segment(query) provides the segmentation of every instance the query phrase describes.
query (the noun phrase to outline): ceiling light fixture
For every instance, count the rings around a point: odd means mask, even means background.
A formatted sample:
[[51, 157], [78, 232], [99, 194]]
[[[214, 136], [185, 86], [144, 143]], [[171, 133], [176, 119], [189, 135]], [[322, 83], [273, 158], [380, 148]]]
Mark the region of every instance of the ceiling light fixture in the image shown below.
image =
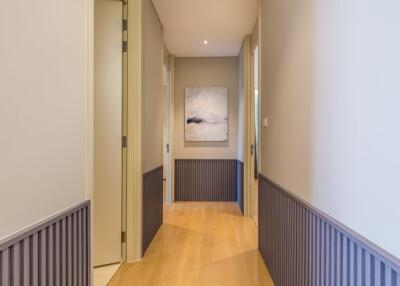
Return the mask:
[[202, 42], [207, 45], [209, 43], [207, 42], [209, 41], [205, 40]]

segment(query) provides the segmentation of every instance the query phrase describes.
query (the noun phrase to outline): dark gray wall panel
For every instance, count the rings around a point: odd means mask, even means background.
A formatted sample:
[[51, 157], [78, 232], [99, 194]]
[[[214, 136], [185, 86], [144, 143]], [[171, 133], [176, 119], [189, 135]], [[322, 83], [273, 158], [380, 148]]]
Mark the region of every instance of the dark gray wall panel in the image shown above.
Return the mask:
[[0, 241], [0, 286], [26, 285], [41, 286], [64, 285], [90, 286], [90, 201], [85, 201], [71, 208], [4, 241]]
[[237, 160], [201, 160], [187, 159], [183, 160], [175, 160], [175, 201], [237, 201]]
[[143, 231], [142, 236], [143, 254], [144, 254], [163, 222], [163, 168], [162, 166], [148, 172], [143, 175], [143, 190], [142, 221], [143, 219], [142, 228]]
[[400, 261], [353, 231], [268, 179], [260, 175], [259, 186], [259, 249], [276, 285], [293, 286], [337, 286], [341, 285], [352, 286], [400, 286]]
[[242, 162], [238, 160], [237, 163], [237, 201], [241, 210], [242, 214], [244, 214], [244, 166]]

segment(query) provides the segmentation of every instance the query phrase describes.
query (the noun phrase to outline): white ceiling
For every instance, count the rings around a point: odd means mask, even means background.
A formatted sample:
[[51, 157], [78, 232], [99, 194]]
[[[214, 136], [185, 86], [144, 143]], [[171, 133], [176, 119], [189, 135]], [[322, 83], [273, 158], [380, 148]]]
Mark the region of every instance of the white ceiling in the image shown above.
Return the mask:
[[[251, 32], [258, 15], [258, 0], [153, 0], [153, 2], [164, 28], [164, 41], [170, 53], [178, 57], [205, 57], [228, 56], [237, 56], [239, 52], [244, 36]], [[207, 45], [202, 42], [205, 40], [209, 41]]]

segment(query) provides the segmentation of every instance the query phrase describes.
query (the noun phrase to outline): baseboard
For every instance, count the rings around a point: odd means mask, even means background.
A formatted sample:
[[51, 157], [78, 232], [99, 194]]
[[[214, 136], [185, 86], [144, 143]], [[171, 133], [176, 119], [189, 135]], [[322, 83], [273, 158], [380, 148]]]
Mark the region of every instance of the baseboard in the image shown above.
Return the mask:
[[350, 229], [264, 176], [260, 175], [259, 186], [259, 249], [276, 285], [301, 286], [339, 285], [354, 286], [400, 286], [400, 261], [396, 258]]
[[85, 201], [32, 227], [16, 235], [11, 238], [1, 242], [0, 247], [0, 285], [76, 285], [89, 286], [91, 278], [90, 265], [90, 201]]

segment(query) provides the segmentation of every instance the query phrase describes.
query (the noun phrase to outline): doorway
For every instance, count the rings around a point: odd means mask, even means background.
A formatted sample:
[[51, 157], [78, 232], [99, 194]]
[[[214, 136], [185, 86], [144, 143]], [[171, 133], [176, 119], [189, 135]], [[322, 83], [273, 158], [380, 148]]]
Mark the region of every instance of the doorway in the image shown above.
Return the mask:
[[169, 204], [174, 203], [173, 192], [173, 158], [174, 154], [173, 149], [173, 126], [172, 128], [173, 121], [172, 117], [174, 113], [173, 109], [174, 107], [174, 103], [172, 89], [173, 72], [171, 70], [171, 66], [173, 69], [173, 58], [171, 58], [168, 55], [164, 57], [163, 70], [163, 104], [164, 108], [163, 121], [163, 188], [163, 202]]
[[126, 229], [125, 184], [125, 164], [126, 160], [124, 151], [126, 128], [124, 121], [126, 101], [124, 94], [124, 63], [126, 56], [123, 49], [124, 31], [123, 19], [126, 14], [126, 5], [121, 1], [95, 0], [94, 5], [94, 183], [93, 206], [93, 265], [95, 269], [95, 285], [105, 285], [119, 267], [125, 256], [124, 234]]
[[251, 75], [252, 80], [251, 95], [251, 133], [251, 178], [250, 176], [251, 184], [251, 216], [258, 226], [258, 175], [260, 167], [260, 107], [259, 84], [259, 47], [260, 46], [256, 45], [252, 52]]

